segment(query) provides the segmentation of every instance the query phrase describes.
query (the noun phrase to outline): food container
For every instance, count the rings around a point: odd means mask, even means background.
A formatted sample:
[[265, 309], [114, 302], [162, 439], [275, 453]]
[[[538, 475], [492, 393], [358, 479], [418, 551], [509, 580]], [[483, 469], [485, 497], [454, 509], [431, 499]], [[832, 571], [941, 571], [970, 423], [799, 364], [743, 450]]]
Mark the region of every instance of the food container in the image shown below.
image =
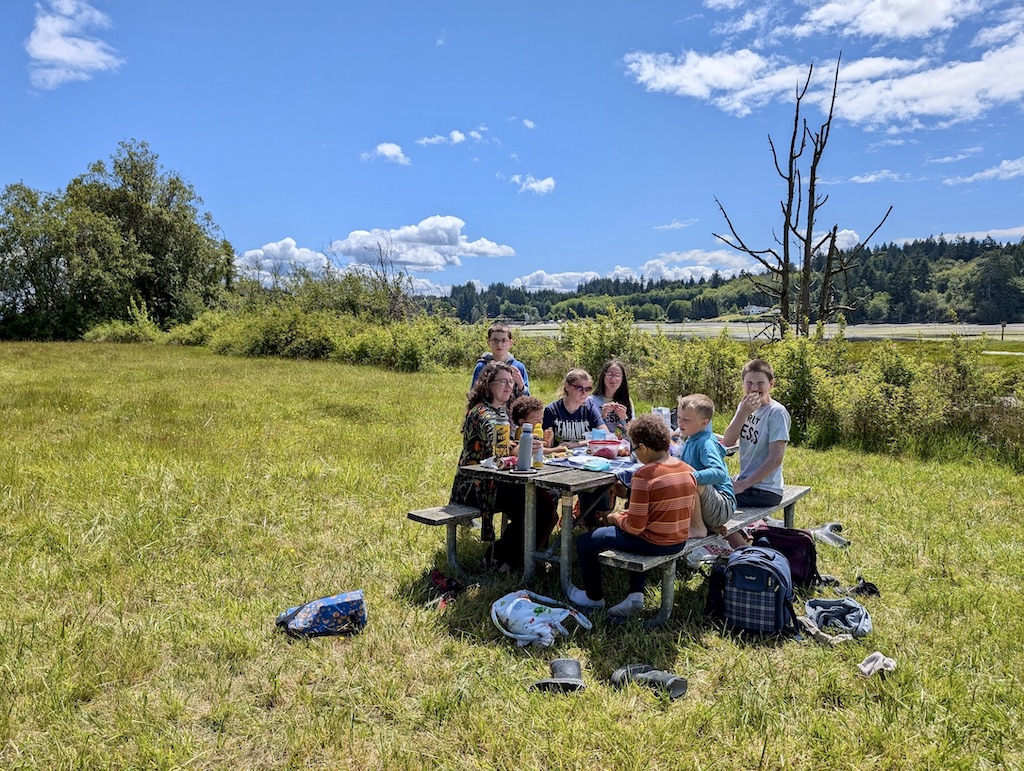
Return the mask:
[[603, 439], [601, 440], [592, 440], [588, 442], [588, 452], [590, 455], [612, 459], [617, 457], [620, 444], [619, 439]]

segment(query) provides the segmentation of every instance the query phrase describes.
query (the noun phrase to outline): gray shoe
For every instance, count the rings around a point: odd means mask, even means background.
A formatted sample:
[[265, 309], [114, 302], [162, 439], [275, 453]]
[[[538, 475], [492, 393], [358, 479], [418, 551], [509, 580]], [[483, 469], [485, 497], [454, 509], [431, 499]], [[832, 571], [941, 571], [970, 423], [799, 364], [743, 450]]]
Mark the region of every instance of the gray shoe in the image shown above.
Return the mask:
[[630, 681], [646, 685], [657, 691], [664, 692], [673, 700], [680, 698], [685, 694], [688, 688], [688, 682], [686, 678], [662, 671], [645, 664], [632, 664], [621, 668], [612, 673], [611, 680], [612, 684], [620, 688]]

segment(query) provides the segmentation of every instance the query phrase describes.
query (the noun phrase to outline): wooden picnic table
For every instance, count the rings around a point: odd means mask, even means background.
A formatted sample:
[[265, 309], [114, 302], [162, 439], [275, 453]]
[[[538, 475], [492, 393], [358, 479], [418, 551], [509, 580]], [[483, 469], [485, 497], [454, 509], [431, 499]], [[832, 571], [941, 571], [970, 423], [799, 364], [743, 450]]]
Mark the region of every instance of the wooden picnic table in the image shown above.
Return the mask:
[[543, 554], [536, 550], [536, 510], [535, 493], [537, 488], [552, 490], [559, 495], [561, 511], [560, 553], [557, 560], [560, 568], [560, 582], [563, 592], [567, 591], [572, 579], [571, 571], [573, 540], [573, 496], [582, 491], [600, 491], [609, 487], [618, 479], [613, 471], [596, 471], [550, 464], [546, 464], [532, 473], [526, 474], [512, 470], [500, 470], [479, 465], [463, 466], [459, 470], [467, 475], [492, 479], [513, 484], [525, 485], [523, 580], [528, 583], [533, 577], [539, 556], [555, 561], [551, 555]]

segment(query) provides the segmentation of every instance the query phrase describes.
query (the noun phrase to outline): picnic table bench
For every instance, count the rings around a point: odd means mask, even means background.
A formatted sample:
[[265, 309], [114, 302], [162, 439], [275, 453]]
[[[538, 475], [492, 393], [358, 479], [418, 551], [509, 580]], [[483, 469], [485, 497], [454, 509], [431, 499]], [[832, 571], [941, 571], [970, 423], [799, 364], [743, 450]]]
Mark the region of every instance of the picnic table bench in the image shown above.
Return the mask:
[[[662, 567], [661, 588], [661, 605], [656, 616], [644, 622], [646, 629], [663, 625], [669, 618], [673, 607], [678, 561], [697, 549], [716, 541], [717, 535], [704, 538], [690, 539], [681, 551], [668, 555], [642, 555], [614, 549], [605, 550], [599, 554], [599, 560], [602, 564], [635, 572], [646, 572]], [[726, 524], [727, 534], [732, 534], [781, 510], [784, 514], [785, 527], [793, 528], [795, 519], [795, 505], [798, 500], [810, 492], [812, 488], [808, 486], [784, 485], [782, 501], [774, 506], [742, 509], [737, 509], [732, 517]]]
[[459, 525], [469, 524], [472, 520], [481, 516], [481, 510], [473, 506], [449, 503], [441, 506], [407, 512], [407, 517], [412, 520], [430, 526], [446, 526], [446, 548], [448, 564], [457, 575], [466, 575], [459, 563], [457, 555], [457, 529]]

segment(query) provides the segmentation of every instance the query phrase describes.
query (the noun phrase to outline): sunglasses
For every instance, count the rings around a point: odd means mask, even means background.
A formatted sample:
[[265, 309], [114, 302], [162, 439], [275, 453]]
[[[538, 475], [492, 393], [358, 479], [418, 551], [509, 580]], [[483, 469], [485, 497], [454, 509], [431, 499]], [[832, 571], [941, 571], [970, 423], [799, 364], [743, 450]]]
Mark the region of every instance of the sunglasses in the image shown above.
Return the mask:
[[589, 393], [593, 391], [593, 386], [586, 386], [586, 387], [573, 384], [570, 386], [577, 391], [581, 395]]

